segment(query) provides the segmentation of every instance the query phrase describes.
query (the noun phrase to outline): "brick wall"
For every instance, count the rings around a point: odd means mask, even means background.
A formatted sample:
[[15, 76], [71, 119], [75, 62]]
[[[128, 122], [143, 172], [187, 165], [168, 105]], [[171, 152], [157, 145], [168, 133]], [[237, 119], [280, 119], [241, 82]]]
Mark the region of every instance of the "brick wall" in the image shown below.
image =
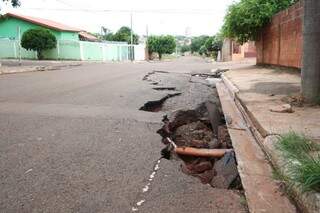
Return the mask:
[[283, 66], [288, 67], [301, 68], [302, 56], [302, 36], [303, 8], [303, 4], [301, 1], [285, 10], [280, 12], [273, 17], [271, 23], [262, 29], [260, 36], [256, 42], [257, 54], [257, 64], [266, 64]]

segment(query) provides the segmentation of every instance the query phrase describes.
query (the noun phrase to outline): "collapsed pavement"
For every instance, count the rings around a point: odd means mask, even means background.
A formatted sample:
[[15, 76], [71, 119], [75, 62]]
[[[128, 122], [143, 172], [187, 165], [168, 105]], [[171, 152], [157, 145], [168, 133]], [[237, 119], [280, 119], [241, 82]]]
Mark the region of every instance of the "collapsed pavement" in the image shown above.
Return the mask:
[[[180, 167], [182, 172], [200, 179], [201, 183], [206, 184], [210, 184], [212, 187], [230, 189], [241, 189], [241, 181], [237, 169], [237, 165], [230, 138], [227, 133], [227, 129], [224, 123], [223, 116], [218, 112], [217, 105], [209, 102], [198, 105], [200, 106], [194, 110], [179, 110], [174, 112], [169, 116], [164, 116], [163, 120], [164, 126], [156, 132], [162, 136], [162, 142], [167, 146], [162, 151], [163, 156], [168, 159], [174, 158], [183, 160]], [[178, 147], [182, 147], [182, 151], [192, 147], [193, 153], [178, 153], [173, 150], [170, 150], [170, 143], [168, 142], [168, 138], [172, 139]], [[227, 150], [224, 154], [215, 156], [215, 153], [210, 154], [210, 151], [214, 151], [218, 149]], [[208, 156], [202, 157], [197, 153], [202, 151], [206, 152]], [[209, 111], [216, 111], [216, 113], [211, 113], [211, 117]]]
[[[166, 146], [162, 151], [163, 158], [181, 160], [180, 170], [185, 174], [198, 178], [204, 184], [209, 184], [213, 187], [217, 188], [242, 190], [241, 180], [237, 168], [237, 164], [230, 137], [229, 137], [225, 119], [222, 112], [219, 100], [215, 87], [215, 82], [219, 82], [220, 74], [226, 70], [216, 70], [215, 73], [208, 72], [204, 73], [181, 74], [156, 71], [150, 72], [142, 78], [143, 80], [159, 87], [158, 92], [165, 92], [168, 90], [163, 88], [175, 88], [170, 90], [179, 91], [179, 93], [172, 93], [166, 94], [159, 100], [146, 102], [140, 109], [145, 111], [156, 112], [164, 111], [167, 113], [163, 118], [163, 127], [156, 132], [162, 137], [162, 143]], [[182, 154], [177, 154], [176, 150], [172, 148], [168, 139], [172, 141], [183, 151], [190, 149], [196, 152], [211, 152], [217, 150], [227, 150], [224, 154], [218, 157], [205, 156], [205, 157]]]

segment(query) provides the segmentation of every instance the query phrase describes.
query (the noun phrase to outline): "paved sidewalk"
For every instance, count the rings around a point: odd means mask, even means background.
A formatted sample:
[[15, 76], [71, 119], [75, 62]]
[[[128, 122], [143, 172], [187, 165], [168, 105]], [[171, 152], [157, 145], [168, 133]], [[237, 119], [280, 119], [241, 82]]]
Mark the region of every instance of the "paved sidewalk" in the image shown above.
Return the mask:
[[315, 140], [320, 140], [320, 107], [310, 107], [306, 106], [302, 107], [293, 106], [294, 113], [287, 113], [271, 112], [271, 108], [279, 107], [289, 102], [285, 101], [291, 99], [290, 96], [298, 97], [300, 93], [300, 83], [301, 79], [299, 73], [293, 71], [289, 71], [261, 68], [254, 66], [249, 66], [251, 67], [242, 68], [229, 71], [225, 73], [225, 77], [231, 81], [239, 91], [236, 95], [246, 108], [249, 115], [257, 127], [260, 133], [264, 137], [274, 134], [279, 134], [287, 132], [291, 130], [305, 134]]
[[[304, 134], [316, 142], [320, 141], [320, 106], [301, 106], [299, 102], [301, 78], [299, 73], [295, 71], [286, 71], [277, 69], [265, 68], [254, 66], [248, 66], [246, 67], [236, 68], [225, 73], [222, 77], [224, 83], [233, 97], [236, 104], [241, 112], [257, 142], [267, 155], [273, 166], [286, 176], [288, 176], [286, 168], [287, 166], [279, 151], [274, 148], [274, 144], [278, 141], [278, 135], [292, 131]], [[298, 187], [294, 186], [291, 189], [291, 195], [298, 204], [301, 209], [305, 212], [319, 212], [320, 206], [320, 193], [311, 192], [302, 194]], [[272, 112], [271, 109], [280, 108], [289, 103], [292, 107], [293, 112]]]

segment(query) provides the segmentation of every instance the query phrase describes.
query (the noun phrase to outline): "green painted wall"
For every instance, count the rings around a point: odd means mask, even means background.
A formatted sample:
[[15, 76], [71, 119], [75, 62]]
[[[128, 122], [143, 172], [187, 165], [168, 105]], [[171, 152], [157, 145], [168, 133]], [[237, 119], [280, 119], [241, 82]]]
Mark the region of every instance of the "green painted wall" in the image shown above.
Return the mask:
[[103, 49], [102, 45], [99, 45], [99, 43], [91, 42], [81, 42], [82, 44], [82, 50], [83, 56], [82, 60], [91, 60], [102, 61], [103, 59]]
[[[125, 61], [129, 59], [129, 45], [113, 44], [109, 44], [94, 42], [77, 41], [67, 40], [58, 40], [57, 44], [57, 48], [45, 51], [44, 54], [45, 59], [60, 60], [83, 60], [106, 61]], [[19, 40], [0, 39], [0, 58], [19, 58]], [[29, 51], [21, 47], [21, 57], [24, 59], [37, 59], [37, 55], [35, 51]], [[138, 44], [133, 46], [139, 48], [135, 50], [143, 55], [145, 53], [143, 44], [140, 49]]]
[[[17, 28], [19, 26], [20, 26], [21, 32], [21, 36], [26, 31], [30, 29], [40, 28], [38, 27], [45, 28], [43, 27], [35, 24], [22, 20], [11, 17], [6, 17], [1, 19], [0, 20], [0, 38], [3, 38], [18, 39]], [[62, 32], [50, 29], [49, 30], [52, 32], [58, 40], [79, 40], [78, 33], [74, 32], [68, 32], [64, 31]], [[48, 29], [48, 28], [46, 28], [44, 29]]]
[[[19, 56], [19, 43], [17, 40], [1, 39], [0, 40], [0, 58], [18, 58]], [[37, 55], [35, 51], [29, 51], [23, 48], [21, 48], [21, 57], [24, 59], [37, 59]]]

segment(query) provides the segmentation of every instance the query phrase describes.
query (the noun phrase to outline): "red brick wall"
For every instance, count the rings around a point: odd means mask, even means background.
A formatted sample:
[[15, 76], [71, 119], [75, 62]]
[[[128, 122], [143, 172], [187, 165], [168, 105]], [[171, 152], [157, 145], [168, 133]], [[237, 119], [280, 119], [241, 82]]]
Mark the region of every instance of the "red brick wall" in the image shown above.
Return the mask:
[[302, 33], [303, 5], [301, 1], [285, 10], [280, 12], [273, 17], [271, 23], [262, 29], [259, 39], [256, 41], [257, 55], [257, 64], [266, 64], [284, 66], [288, 67], [301, 68], [302, 56]]

